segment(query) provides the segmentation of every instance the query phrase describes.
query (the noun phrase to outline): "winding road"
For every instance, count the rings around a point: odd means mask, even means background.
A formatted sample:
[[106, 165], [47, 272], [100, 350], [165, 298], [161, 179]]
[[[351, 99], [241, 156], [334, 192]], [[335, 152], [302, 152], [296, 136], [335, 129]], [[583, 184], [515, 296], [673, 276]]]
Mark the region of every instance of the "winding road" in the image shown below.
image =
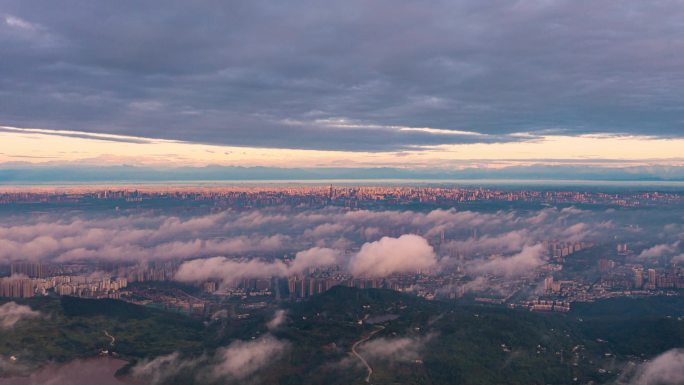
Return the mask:
[[110, 346], [114, 346], [116, 340], [115, 337], [109, 334], [108, 331], [104, 330], [104, 334], [111, 339]]
[[357, 352], [356, 348], [361, 344], [367, 341], [380, 331], [384, 330], [384, 326], [377, 326], [377, 329], [371, 332], [357, 341], [352, 345], [352, 354], [356, 356], [362, 363], [367, 369], [368, 374], [365, 380], [368, 383], [370, 383], [370, 378], [373, 372], [372, 367], [368, 363], [365, 358], [364, 358]]

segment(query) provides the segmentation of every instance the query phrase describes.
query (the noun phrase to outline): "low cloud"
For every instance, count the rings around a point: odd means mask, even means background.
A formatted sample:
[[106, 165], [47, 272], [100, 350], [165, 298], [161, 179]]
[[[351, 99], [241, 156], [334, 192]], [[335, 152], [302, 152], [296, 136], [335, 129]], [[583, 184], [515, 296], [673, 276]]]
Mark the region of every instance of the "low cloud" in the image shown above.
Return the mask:
[[[471, 280], [486, 274], [495, 274], [505, 277], [517, 277], [544, 262], [542, 250], [531, 248], [545, 240], [609, 242], [615, 235], [626, 234], [627, 224], [639, 223], [642, 234], [651, 234], [652, 224], [675, 223], [671, 217], [664, 221], [659, 216], [672, 214], [652, 211], [653, 218], [635, 218], [628, 212], [583, 211], [575, 209], [546, 208], [535, 211], [504, 210], [495, 212], [483, 212], [437, 209], [425, 212], [393, 210], [347, 210], [336, 207], [311, 209], [283, 206], [238, 211], [230, 209], [210, 214], [151, 215], [135, 210], [105, 213], [83, 212], [64, 212], [0, 218], [0, 264], [18, 260], [66, 262], [106, 260], [139, 263], [158, 260], [182, 261], [176, 279], [185, 282], [199, 282], [211, 279], [231, 284], [240, 279], [303, 274], [306, 270], [335, 264], [355, 275], [382, 277], [396, 273], [463, 267]], [[657, 241], [668, 246], [680, 238], [677, 233], [668, 232]], [[295, 253], [291, 263], [276, 257]]]
[[160, 356], [150, 360], [143, 360], [133, 367], [132, 372], [133, 377], [144, 380], [153, 385], [164, 383], [178, 374], [183, 371], [195, 367], [201, 359], [183, 359], [178, 351], [168, 355]]
[[644, 250], [639, 254], [637, 258], [644, 259], [654, 258], [658, 258], [666, 255], [676, 253], [678, 249], [680, 241], [678, 241], [670, 244], [659, 244], [651, 247]]
[[283, 325], [286, 319], [286, 311], [282, 309], [277, 309], [274, 315], [274, 316], [266, 325], [269, 330], [274, 330]]
[[398, 238], [384, 237], [377, 241], [364, 244], [356, 255], [350, 260], [349, 269], [352, 274], [359, 275], [384, 277], [394, 273], [413, 272], [432, 268], [436, 266], [438, 261], [433, 248], [429, 244], [426, 239], [418, 235], [406, 234]]
[[0, 328], [4, 329], [8, 329], [13, 327], [20, 321], [27, 318], [33, 318], [40, 317], [41, 313], [33, 310], [28, 306], [24, 305], [20, 305], [15, 302], [9, 302], [0, 306]]
[[199, 282], [212, 279], [230, 283], [242, 278], [266, 278], [274, 276], [286, 276], [303, 273], [306, 269], [337, 264], [347, 267], [350, 272], [357, 276], [366, 276], [383, 277], [396, 273], [419, 271], [436, 267], [438, 262], [434, 249], [429, 244], [425, 238], [417, 235], [407, 234], [396, 238], [384, 237], [378, 241], [363, 244], [359, 252], [352, 256], [348, 261], [344, 260], [341, 252], [334, 249], [317, 247], [311, 248], [297, 253], [293, 261], [288, 263], [279, 260], [273, 261], [267, 261], [256, 258], [236, 258], [218, 257], [192, 260], [183, 263], [176, 274], [175, 279], [183, 282]]
[[618, 384], [633, 385], [679, 385], [684, 383], [684, 349], [674, 349], [666, 352], [643, 364], [638, 367], [631, 373], [618, 381]]
[[212, 377], [217, 378], [227, 377], [238, 380], [244, 379], [262, 369], [281, 357], [289, 347], [288, 343], [277, 339], [270, 335], [266, 335], [255, 340], [249, 341], [235, 341], [227, 347], [219, 349], [216, 353], [215, 358], [215, 362], [210, 372]]
[[341, 256], [340, 252], [334, 249], [318, 247], [316, 247], [296, 253], [295, 258], [288, 267], [288, 274], [299, 274], [308, 268], [322, 266], [329, 266], [338, 263]]
[[0, 241], [4, 245], [0, 252], [0, 261], [11, 261], [20, 256], [24, 260], [53, 260], [59, 262], [66, 262], [97, 259], [134, 261], [168, 259], [166, 260], [219, 255], [234, 255], [270, 252], [287, 248], [291, 238], [281, 233], [252, 232], [245, 234], [236, 231], [228, 235], [222, 230], [224, 224], [234, 218], [236, 214], [226, 211], [218, 214], [202, 215], [183, 219], [175, 216], [161, 216], [152, 218], [142, 215], [129, 215], [98, 218], [90, 218], [86, 215], [81, 216], [45, 215], [18, 225], [0, 226]]
[[478, 238], [471, 237], [467, 239], [448, 242], [444, 245], [444, 249], [460, 254], [466, 254], [495, 253], [508, 253], [518, 251], [533, 237], [527, 230], [521, 229], [499, 234], [484, 235]]
[[361, 352], [364, 356], [373, 359], [384, 360], [396, 362], [410, 362], [421, 358], [421, 353], [429, 341], [435, 336], [432, 334], [422, 337], [383, 338], [374, 339], [362, 345]]
[[490, 259], [484, 260], [479, 260], [474, 262], [468, 267], [472, 272], [479, 273], [488, 273], [510, 277], [525, 275], [529, 273], [538, 267], [545, 263], [543, 257], [546, 251], [542, 244], [526, 245], [520, 252], [510, 256], [495, 256]]
[[443, 288], [442, 292], [448, 293], [456, 289], [464, 293], [473, 292], [477, 292], [485, 290], [494, 288], [490, 282], [486, 278], [482, 276], [478, 276], [471, 281], [469, 281], [462, 285], [450, 285]]
[[283, 356], [290, 346], [288, 342], [277, 339], [269, 334], [253, 340], [243, 341], [235, 341], [226, 347], [218, 348], [213, 355], [207, 354], [194, 358], [182, 357], [180, 353], [176, 352], [149, 360], [143, 360], [133, 367], [132, 372], [133, 377], [150, 383], [154, 385], [167, 383], [184, 372], [193, 373], [199, 383], [215, 383], [229, 381], [244, 381]]
[[337, 261], [339, 254], [336, 250], [315, 247], [296, 254], [295, 259], [289, 264], [279, 260], [273, 261], [267, 261], [256, 258], [244, 258], [234, 259], [223, 257], [217, 257], [188, 261], [183, 263], [176, 274], [175, 279], [184, 282], [199, 282], [212, 279], [229, 283], [244, 278], [268, 278], [274, 276], [285, 276], [302, 273], [305, 269], [329, 265]]
[[274, 276], [281, 276], [285, 275], [288, 269], [286, 264], [282, 261], [268, 262], [258, 259], [231, 259], [224, 257], [212, 257], [214, 258], [198, 259], [183, 263], [176, 274], [175, 279], [182, 282], [199, 282], [212, 279], [227, 282], [233, 282], [239, 279], [247, 277], [254, 278], [264, 278]]
[[[0, 219], [0, 263], [17, 260], [72, 262], [86, 260], [131, 261], [172, 260], [221, 256], [232, 257], [253, 257], [318, 247], [341, 250], [361, 248], [366, 241], [375, 241], [388, 236], [396, 237], [402, 234], [415, 234], [436, 245], [444, 232], [445, 242], [440, 243], [440, 252], [458, 254], [489, 254], [519, 252], [524, 244], [538, 243], [545, 239], [573, 240], [595, 236], [606, 214], [588, 212], [581, 215], [569, 215], [567, 211], [550, 208], [530, 213], [507, 211], [492, 213], [437, 209], [426, 213], [422, 212], [387, 210], [383, 211], [347, 211], [337, 208], [302, 210], [290, 206], [242, 211], [227, 210], [217, 213], [185, 217], [169, 215], [152, 216], [128, 212], [97, 216], [86, 213], [55, 213]], [[603, 228], [601, 234], [610, 232]]]
[[679, 263], [684, 262], [684, 253], [674, 256], [671, 260], [671, 263]]

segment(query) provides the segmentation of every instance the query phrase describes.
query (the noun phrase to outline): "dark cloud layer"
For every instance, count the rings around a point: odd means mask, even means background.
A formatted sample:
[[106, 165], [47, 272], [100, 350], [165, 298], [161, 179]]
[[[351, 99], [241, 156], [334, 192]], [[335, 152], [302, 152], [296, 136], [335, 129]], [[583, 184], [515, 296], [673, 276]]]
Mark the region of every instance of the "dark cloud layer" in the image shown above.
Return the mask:
[[[2, 124], [111, 133], [236, 145], [340, 149], [395, 149], [427, 144], [514, 140], [509, 134], [522, 131], [580, 133], [633, 133], [664, 136], [681, 136], [684, 113], [681, 101], [684, 96], [684, 4], [676, 1], [437, 1], [429, 3], [411, 1], [277, 2], [273, 1], [227, 2], [132, 1], [98, 2], [75, 0], [61, 2], [9, 0], [0, 4], [0, 117]], [[452, 134], [399, 130], [403, 126], [475, 131], [486, 135]]]

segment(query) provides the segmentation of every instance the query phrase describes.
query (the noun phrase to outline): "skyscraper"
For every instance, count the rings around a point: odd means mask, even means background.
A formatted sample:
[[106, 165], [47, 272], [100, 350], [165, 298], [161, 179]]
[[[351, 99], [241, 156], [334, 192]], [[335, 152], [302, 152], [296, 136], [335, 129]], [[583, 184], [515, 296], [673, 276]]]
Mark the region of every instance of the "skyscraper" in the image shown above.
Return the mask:
[[654, 269], [648, 269], [648, 285], [647, 283], [648, 288], [652, 290], [656, 288], [656, 270]]
[[641, 289], [643, 286], [643, 269], [637, 268], [633, 269], [634, 275], [634, 287], [637, 289]]

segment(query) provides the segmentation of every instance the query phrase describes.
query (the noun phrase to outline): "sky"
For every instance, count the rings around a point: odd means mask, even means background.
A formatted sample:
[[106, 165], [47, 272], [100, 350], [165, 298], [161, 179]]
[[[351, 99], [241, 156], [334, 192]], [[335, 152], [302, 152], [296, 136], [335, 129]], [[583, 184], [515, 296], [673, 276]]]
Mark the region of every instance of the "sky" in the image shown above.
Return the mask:
[[327, 2], [301, 1], [134, 1], [94, 2], [85, 0], [49, 1], [5, 0], [0, 7], [0, 161], [5, 166], [15, 164], [133, 164], [166, 166], [383, 167], [446, 169], [564, 164], [610, 167], [682, 167], [684, 128], [684, 3], [677, 1], [457, 1], [426, 2], [395, 0]]

